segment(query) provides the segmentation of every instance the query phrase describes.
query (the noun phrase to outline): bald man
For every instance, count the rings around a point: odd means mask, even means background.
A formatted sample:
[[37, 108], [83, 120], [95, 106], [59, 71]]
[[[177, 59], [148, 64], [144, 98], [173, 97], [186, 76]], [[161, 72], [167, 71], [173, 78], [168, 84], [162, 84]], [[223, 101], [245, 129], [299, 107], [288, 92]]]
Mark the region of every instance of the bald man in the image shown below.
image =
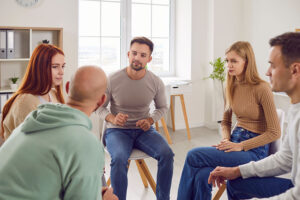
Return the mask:
[[112, 200], [117, 199], [113, 194], [111, 189], [101, 190], [101, 177], [103, 173], [104, 161], [104, 157], [103, 146], [91, 132], [92, 124], [88, 116], [105, 102], [105, 91], [107, 84], [106, 75], [99, 67], [87, 66], [77, 70], [70, 83], [67, 84], [68, 99], [66, 105], [58, 104], [47, 104], [41, 105], [27, 116], [23, 123], [14, 130], [11, 136], [0, 149], [0, 199], [28, 199], [32, 200], [49, 199], [62, 199], [66, 200], [71, 199], [103, 199], [108, 199]]

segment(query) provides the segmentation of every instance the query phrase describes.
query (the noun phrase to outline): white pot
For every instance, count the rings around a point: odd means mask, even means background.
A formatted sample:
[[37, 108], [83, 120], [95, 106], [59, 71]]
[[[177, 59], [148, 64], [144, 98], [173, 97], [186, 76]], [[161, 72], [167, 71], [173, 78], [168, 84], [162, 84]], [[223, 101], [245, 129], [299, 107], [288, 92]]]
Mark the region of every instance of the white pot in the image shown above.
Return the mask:
[[10, 86], [12, 90], [16, 90], [18, 86], [17, 84], [10, 84]]

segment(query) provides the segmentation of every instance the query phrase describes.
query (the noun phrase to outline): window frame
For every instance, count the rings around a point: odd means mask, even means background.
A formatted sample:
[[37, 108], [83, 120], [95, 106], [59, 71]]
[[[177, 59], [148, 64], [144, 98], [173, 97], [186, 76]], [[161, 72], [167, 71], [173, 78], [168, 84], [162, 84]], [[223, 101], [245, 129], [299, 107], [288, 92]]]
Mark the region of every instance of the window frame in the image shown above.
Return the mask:
[[[109, 2], [115, 2], [120, 3], [120, 65], [119, 69], [123, 68], [128, 66], [128, 58], [127, 54], [130, 48], [130, 42], [132, 38], [131, 29], [132, 29], [131, 22], [131, 14], [132, 0], [122, 0], [118, 1], [102, 0], [78, 0], [81, 1], [86, 1]], [[169, 72], [161, 72], [157, 73], [158, 76], [163, 77], [168, 77], [176, 75], [175, 68], [175, 0], [169, 0]], [[100, 33], [99, 37], [100, 41], [100, 45], [101, 45], [101, 37], [115, 37], [113, 36], [105, 36], [101, 35], [101, 5], [100, 8]], [[94, 36], [88, 36], [80, 35], [80, 30], [77, 38], [84, 37], [96, 37]], [[152, 0], [150, 0], [151, 5], [166, 5], [164, 4], [152, 4]], [[150, 5], [147, 3], [137, 3], [144, 5]], [[102, 56], [100, 53], [100, 61]], [[152, 18], [152, 11], [151, 13], [151, 20]], [[100, 47], [100, 52], [102, 48]], [[79, 57], [78, 62], [79, 64]], [[154, 47], [155, 50], [155, 44]], [[79, 49], [78, 52], [79, 54]]]

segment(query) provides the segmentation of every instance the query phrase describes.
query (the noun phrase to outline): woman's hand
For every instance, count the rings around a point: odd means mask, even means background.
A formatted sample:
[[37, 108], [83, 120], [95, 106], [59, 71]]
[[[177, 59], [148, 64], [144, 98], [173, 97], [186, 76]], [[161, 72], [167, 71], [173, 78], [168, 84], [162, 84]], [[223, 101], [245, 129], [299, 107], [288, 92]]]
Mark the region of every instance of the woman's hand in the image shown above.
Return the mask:
[[228, 140], [229, 139], [226, 139], [222, 140], [220, 144], [214, 145], [214, 147], [215, 147], [219, 150], [225, 151], [226, 152], [241, 151], [243, 150], [243, 145], [240, 143], [234, 143]]

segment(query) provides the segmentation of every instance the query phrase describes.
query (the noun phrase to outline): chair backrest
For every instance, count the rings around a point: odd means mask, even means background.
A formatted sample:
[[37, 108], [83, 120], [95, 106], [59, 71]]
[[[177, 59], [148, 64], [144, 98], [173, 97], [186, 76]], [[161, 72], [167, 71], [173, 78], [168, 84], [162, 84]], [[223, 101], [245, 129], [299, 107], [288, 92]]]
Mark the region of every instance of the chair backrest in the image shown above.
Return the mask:
[[281, 137], [275, 141], [274, 140], [271, 144], [270, 142], [269, 151], [269, 155], [276, 153], [279, 149], [282, 142], [282, 141], [284, 134], [284, 125], [285, 115], [284, 111], [280, 109], [276, 109], [280, 124], [281, 132]]

